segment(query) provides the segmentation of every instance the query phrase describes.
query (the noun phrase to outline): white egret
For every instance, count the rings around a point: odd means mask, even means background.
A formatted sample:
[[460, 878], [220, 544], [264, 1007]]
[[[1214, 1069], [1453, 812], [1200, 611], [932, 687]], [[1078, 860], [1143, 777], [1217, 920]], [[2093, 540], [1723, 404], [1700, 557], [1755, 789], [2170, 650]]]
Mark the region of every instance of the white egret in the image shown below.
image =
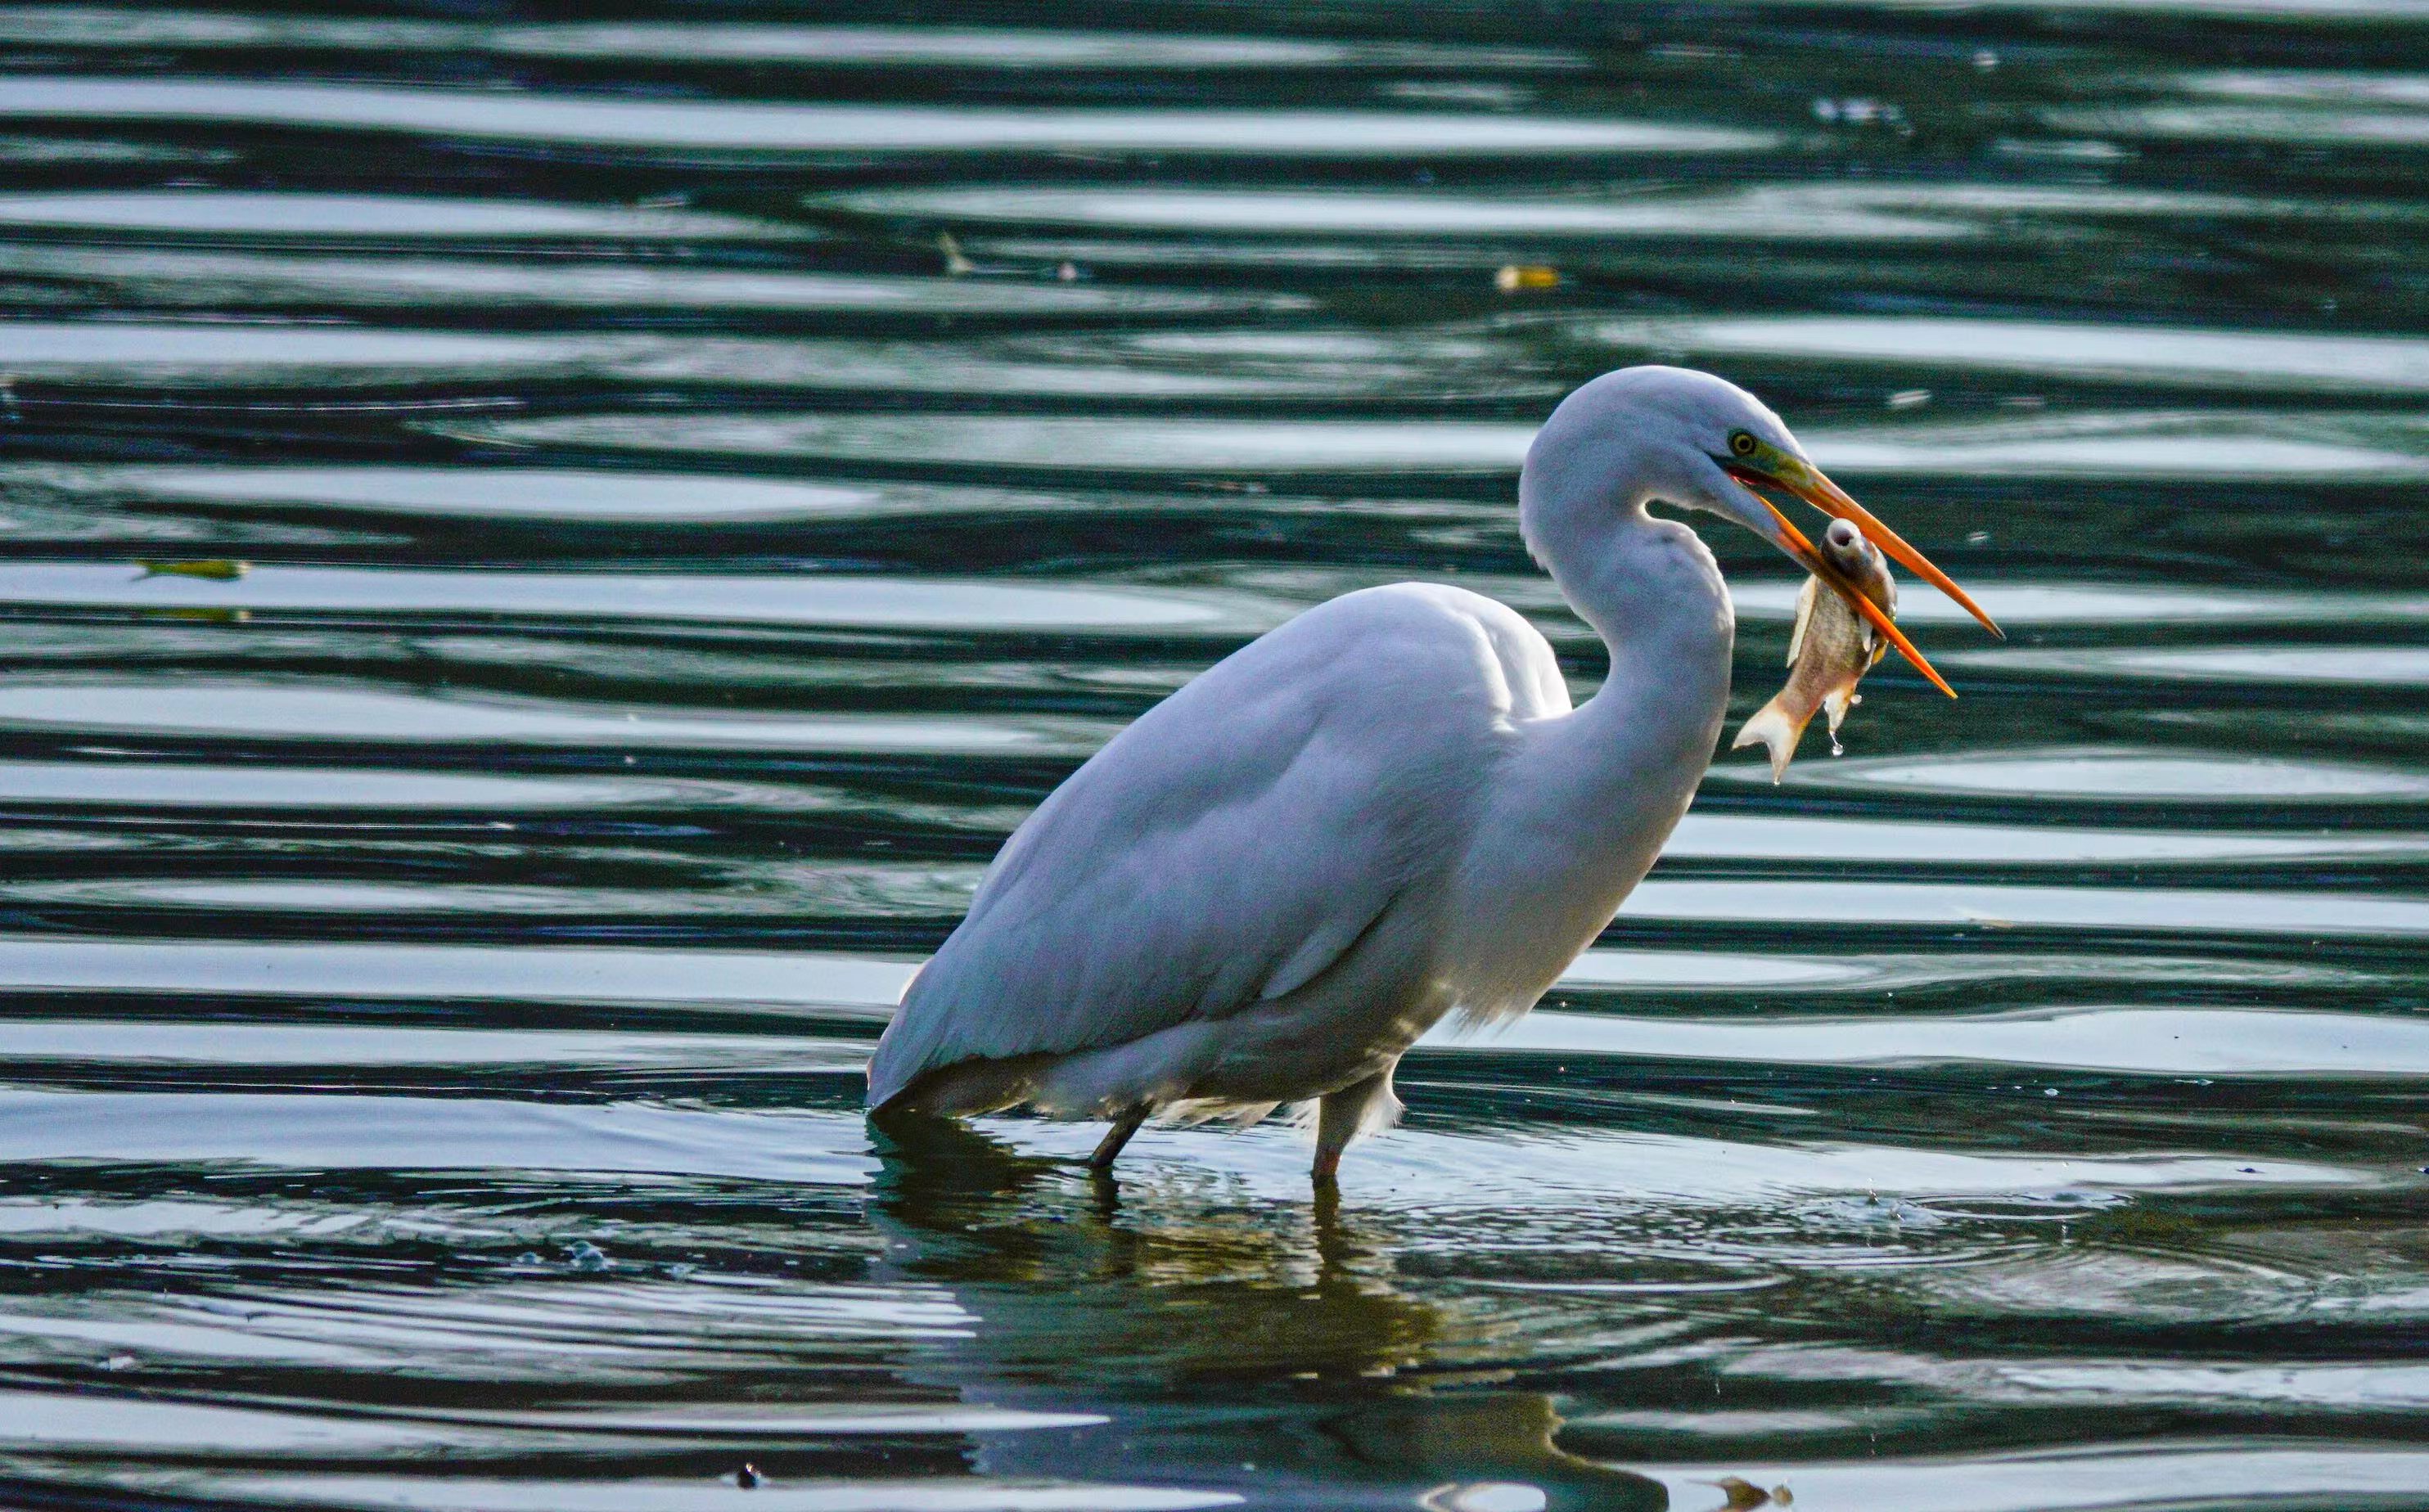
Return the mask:
[[1599, 691], [1574, 709], [1550, 644], [1521, 616], [1497, 601], [1448, 584], [1405, 583], [1353, 592], [1308, 611], [1226, 658], [1137, 719], [1072, 775], [1016, 830], [990, 866], [966, 919], [911, 983], [869, 1065], [870, 1108], [960, 1116], [1026, 1104], [1050, 1116], [1114, 1121], [1091, 1163], [1104, 1169], [1147, 1117], [1258, 1119], [1282, 1103], [1317, 1101], [1315, 1180], [1330, 1181], [1348, 1141], [1397, 1115], [1392, 1071], [1411, 1044], [1448, 1012], [1485, 1022], [1524, 1014], [1611, 919], [1685, 811], [1713, 753], [1729, 687], [1734, 614], [1714, 557], [1688, 526], [1647, 513], [1648, 501], [1710, 511], [1749, 529], [1841, 590], [1935, 685], [1947, 686], [1895, 628], [1754, 486], [1775, 486], [1858, 525], [1883, 550], [1998, 630], [1960, 588], [1823, 475], [1772, 410], [1724, 379], [1677, 368], [1639, 367], [1606, 374], [1568, 395], [1532, 442], [1520, 480], [1520, 527], [1528, 550], [1606, 646], [1611, 666]]

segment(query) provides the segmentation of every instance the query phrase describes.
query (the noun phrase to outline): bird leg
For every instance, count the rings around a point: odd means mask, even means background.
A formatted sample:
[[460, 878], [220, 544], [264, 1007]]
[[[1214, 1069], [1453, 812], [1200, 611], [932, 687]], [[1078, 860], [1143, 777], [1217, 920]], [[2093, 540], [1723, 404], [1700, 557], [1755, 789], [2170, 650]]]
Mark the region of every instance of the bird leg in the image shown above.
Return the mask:
[[1119, 1154], [1148, 1116], [1149, 1109], [1146, 1104], [1138, 1104], [1123, 1110], [1115, 1116], [1108, 1131], [1087, 1161], [1090, 1170], [1099, 1172], [1109, 1171]]
[[1391, 1065], [1381, 1071], [1324, 1096], [1318, 1104], [1317, 1148], [1312, 1171], [1313, 1180], [1320, 1187], [1335, 1182], [1343, 1150], [1358, 1135], [1391, 1126], [1402, 1109], [1391, 1090]]

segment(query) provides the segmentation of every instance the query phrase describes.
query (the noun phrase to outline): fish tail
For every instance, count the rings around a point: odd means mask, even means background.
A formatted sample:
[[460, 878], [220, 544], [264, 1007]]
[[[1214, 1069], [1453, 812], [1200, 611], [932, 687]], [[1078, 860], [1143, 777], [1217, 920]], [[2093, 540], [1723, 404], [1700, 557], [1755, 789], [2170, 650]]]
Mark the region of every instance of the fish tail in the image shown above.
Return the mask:
[[1773, 779], [1776, 784], [1781, 781], [1793, 758], [1804, 729], [1811, 715], [1809, 711], [1801, 718], [1792, 715], [1781, 698], [1776, 697], [1750, 717], [1732, 740], [1731, 749], [1760, 743], [1768, 749]]

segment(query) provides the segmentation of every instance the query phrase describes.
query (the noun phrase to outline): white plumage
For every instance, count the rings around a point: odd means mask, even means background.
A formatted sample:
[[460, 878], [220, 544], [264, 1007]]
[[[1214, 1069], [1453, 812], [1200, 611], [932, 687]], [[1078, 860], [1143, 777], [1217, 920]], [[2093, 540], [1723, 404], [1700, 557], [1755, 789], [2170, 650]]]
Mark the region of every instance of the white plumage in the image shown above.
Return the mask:
[[912, 983], [869, 1067], [871, 1107], [957, 1115], [1027, 1103], [1052, 1116], [1115, 1120], [1097, 1159], [1107, 1164], [1144, 1116], [1258, 1118], [1280, 1103], [1319, 1099], [1317, 1175], [1328, 1179], [1347, 1141], [1396, 1113], [1390, 1070], [1412, 1042], [1449, 1011], [1484, 1019], [1524, 1012], [1609, 921], [1684, 811], [1712, 750], [1727, 698], [1733, 616], [1717, 567], [1690, 529], [1644, 511], [1648, 498], [1721, 512], [1812, 565], [1811, 547], [1731, 476], [1752, 476], [1876, 526], [1807, 463], [1779, 419], [1743, 391], [1706, 374], [1647, 367], [1606, 375], [1567, 399], [1534, 442], [1522, 481], [1521, 526], [1530, 549], [1611, 650], [1611, 672], [1596, 696], [1574, 710], [1550, 644], [1512, 609], [1453, 585], [1406, 583], [1352, 593], [1309, 611], [1220, 662], [1137, 720], [1070, 777], [1015, 831], [985, 877], [966, 920]]

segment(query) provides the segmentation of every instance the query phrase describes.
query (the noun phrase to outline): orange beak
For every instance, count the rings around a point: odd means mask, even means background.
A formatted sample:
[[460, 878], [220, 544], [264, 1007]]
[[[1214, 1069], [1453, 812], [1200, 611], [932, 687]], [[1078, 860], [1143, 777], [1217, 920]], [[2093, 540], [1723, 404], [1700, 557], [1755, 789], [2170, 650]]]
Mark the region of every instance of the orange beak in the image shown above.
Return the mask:
[[[1764, 471], [1738, 464], [1726, 464], [1726, 471], [1750, 488], [1767, 485], [1783, 488], [1826, 514], [1850, 520], [1887, 555], [1944, 593], [1997, 637], [2005, 633], [1974, 599], [1920, 552], [1815, 468], [1798, 459], [1766, 449]], [[1838, 590], [1932, 683], [1954, 698], [1955, 693], [1887, 616], [1822, 555], [1792, 522], [1766, 501], [1802, 566]]]
[[[1993, 635], [2005, 639], [2004, 633], [1975, 600], [1920, 552], [1815, 468], [1791, 458], [1781, 459], [1789, 464], [1773, 476], [1752, 474], [1752, 481], [1768, 481], [1787, 489], [1826, 514], [1850, 520], [1891, 557], [1929, 583], [1967, 611]], [[1747, 473], [1732, 469], [1742, 482], [1750, 481]]]

